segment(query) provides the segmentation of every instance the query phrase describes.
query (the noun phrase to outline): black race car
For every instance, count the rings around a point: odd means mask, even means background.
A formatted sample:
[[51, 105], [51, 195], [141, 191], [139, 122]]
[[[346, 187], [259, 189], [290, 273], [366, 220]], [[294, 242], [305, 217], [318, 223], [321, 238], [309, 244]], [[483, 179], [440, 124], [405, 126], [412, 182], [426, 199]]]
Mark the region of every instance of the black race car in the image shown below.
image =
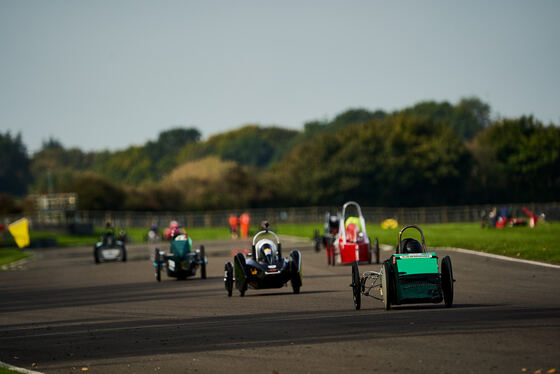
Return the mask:
[[[293, 293], [298, 294], [302, 285], [302, 270], [301, 255], [298, 250], [292, 250], [289, 257], [283, 259], [281, 245], [279, 237], [273, 232], [268, 229], [268, 224], [266, 224], [265, 229], [256, 234], [253, 239], [251, 251], [246, 258], [243, 253], [238, 253], [234, 255], [233, 263], [230, 261], [225, 264], [225, 272], [224, 281], [228, 296], [232, 296], [233, 287], [235, 282], [235, 287], [239, 290], [240, 296], [244, 296], [248, 287], [255, 289], [282, 288], [289, 280], [292, 287]], [[271, 237], [275, 240], [265, 238], [265, 236]]]
[[126, 249], [124, 241], [119, 238], [116, 238], [114, 232], [111, 230], [107, 230], [103, 235], [101, 239], [94, 246], [94, 260], [96, 264], [109, 261], [126, 261], [127, 254], [126, 253]]
[[[96, 264], [109, 261], [126, 261], [126, 250], [125, 241], [121, 234], [116, 238], [115, 233], [110, 223], [107, 223], [107, 227], [100, 239], [93, 247], [93, 258]], [[120, 232], [124, 234], [124, 230]]]
[[[316, 252], [319, 252], [321, 249], [321, 245], [325, 248], [327, 248], [328, 244], [334, 242], [335, 238], [339, 231], [340, 216], [338, 214], [334, 214], [326, 213], [324, 229], [324, 233], [321, 237], [318, 230], [314, 230], [313, 244]], [[330, 265], [330, 258], [329, 263]]]

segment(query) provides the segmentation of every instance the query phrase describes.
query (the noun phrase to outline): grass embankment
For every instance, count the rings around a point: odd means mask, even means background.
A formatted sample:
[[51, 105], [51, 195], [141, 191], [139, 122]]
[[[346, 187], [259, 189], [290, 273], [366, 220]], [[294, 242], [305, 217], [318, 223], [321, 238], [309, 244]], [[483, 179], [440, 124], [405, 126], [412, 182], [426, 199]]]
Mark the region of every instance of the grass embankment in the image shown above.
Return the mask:
[[[440, 247], [456, 247], [515, 257], [549, 262], [560, 263], [560, 223], [554, 222], [552, 223], [539, 223], [535, 228], [523, 227], [509, 227], [502, 229], [481, 228], [479, 223], [460, 223], [419, 225], [424, 232], [427, 248]], [[398, 239], [398, 234], [401, 227], [384, 231], [378, 224], [367, 224], [367, 231], [372, 241], [376, 236], [381, 243], [396, 246]], [[315, 224], [307, 225], [280, 225], [279, 230], [282, 234], [306, 237], [311, 237], [314, 229], [318, 229], [321, 234], [323, 230], [322, 225]], [[409, 229], [405, 232], [405, 236], [420, 238], [415, 229]]]

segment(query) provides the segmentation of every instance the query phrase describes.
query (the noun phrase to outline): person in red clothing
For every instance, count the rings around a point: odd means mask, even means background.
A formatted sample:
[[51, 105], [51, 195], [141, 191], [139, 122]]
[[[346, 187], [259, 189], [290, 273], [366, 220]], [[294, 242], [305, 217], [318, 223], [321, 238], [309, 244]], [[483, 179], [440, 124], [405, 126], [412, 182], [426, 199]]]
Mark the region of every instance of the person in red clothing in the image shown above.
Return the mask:
[[250, 218], [249, 214], [245, 213], [244, 213], [240, 216], [239, 221], [240, 219], [240, 225], [241, 237], [244, 238], [244, 239], [248, 237], [249, 231]]
[[238, 237], [238, 226], [239, 222], [238, 218], [235, 214], [231, 214], [229, 218], [229, 223], [231, 230], [231, 234], [233, 239], [237, 239]]

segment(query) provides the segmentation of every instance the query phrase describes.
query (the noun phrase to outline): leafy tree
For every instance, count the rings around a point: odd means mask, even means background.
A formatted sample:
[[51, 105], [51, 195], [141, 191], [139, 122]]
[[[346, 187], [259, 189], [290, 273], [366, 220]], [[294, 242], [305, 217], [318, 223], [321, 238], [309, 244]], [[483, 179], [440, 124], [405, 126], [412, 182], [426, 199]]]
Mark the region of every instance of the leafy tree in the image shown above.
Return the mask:
[[33, 155], [31, 162], [31, 171], [34, 178], [34, 182], [32, 188], [33, 192], [43, 193], [60, 190], [64, 186], [71, 182], [76, 173], [92, 169], [94, 162], [94, 153], [85, 153], [77, 148], [65, 149], [60, 141], [51, 137], [48, 141], [44, 142], [41, 149]]
[[336, 116], [332, 121], [317, 121], [319, 120], [310, 121], [304, 124], [304, 139], [309, 139], [310, 137], [322, 132], [335, 132], [354, 124], [365, 123], [373, 119], [382, 119], [385, 117], [386, 113], [380, 110], [373, 112], [360, 108], [349, 109]]
[[477, 162], [473, 171], [473, 177], [478, 183], [478, 188], [474, 192], [485, 202], [514, 202], [537, 201], [555, 201], [560, 193], [560, 135], [560, 129], [555, 126], [545, 126], [531, 117], [524, 116], [517, 119], [505, 119], [494, 124], [476, 136], [471, 147], [472, 152]]
[[248, 166], [265, 167], [281, 158], [289, 148], [291, 140], [299, 133], [297, 131], [284, 129], [276, 127], [262, 128], [255, 125], [249, 125], [238, 129], [213, 136], [209, 138], [206, 142], [193, 144], [182, 149], [177, 159], [181, 162], [199, 159], [214, 155], [226, 160], [236, 161], [242, 165]]
[[463, 139], [470, 140], [478, 133], [486, 128], [490, 123], [490, 107], [488, 104], [484, 103], [474, 96], [470, 98], [464, 98], [455, 106], [454, 115], [451, 122], [454, 129]]
[[22, 196], [27, 192], [28, 186], [32, 180], [26, 148], [22, 142], [20, 133], [13, 138], [9, 131], [5, 134], [0, 133], [0, 166], [0, 192], [8, 193], [17, 196]]
[[125, 190], [114, 184], [105, 178], [91, 173], [76, 175], [72, 182], [62, 190], [65, 192], [78, 192], [78, 209], [85, 210], [120, 210], [124, 205], [126, 195]]
[[447, 122], [462, 139], [467, 140], [471, 139], [479, 132], [488, 126], [490, 122], [490, 108], [488, 104], [484, 103], [475, 97], [461, 99], [459, 103], [455, 106], [447, 102], [424, 101], [420, 102], [409, 108], [393, 113], [397, 114], [401, 113], [414, 116], [428, 121], [437, 122], [442, 121]]
[[22, 210], [21, 203], [20, 205], [13, 196], [9, 194], [5, 193], [0, 193], [0, 214], [11, 214], [20, 213]]
[[406, 114], [396, 114], [362, 124], [350, 126], [334, 134], [323, 134], [295, 148], [277, 168], [278, 184], [290, 195], [296, 197], [301, 204], [317, 204], [338, 205], [349, 199], [357, 199], [365, 204], [378, 205], [427, 205], [456, 201], [461, 198], [463, 179], [468, 174], [470, 159], [465, 146], [449, 125], [442, 121], [434, 122], [427, 118]]
[[145, 146], [146, 153], [151, 161], [154, 165], [154, 170], [157, 175], [157, 179], [177, 165], [176, 158], [177, 152], [187, 145], [199, 142], [201, 138], [199, 130], [192, 128], [174, 128], [160, 133], [157, 141], [155, 142], [150, 141]]

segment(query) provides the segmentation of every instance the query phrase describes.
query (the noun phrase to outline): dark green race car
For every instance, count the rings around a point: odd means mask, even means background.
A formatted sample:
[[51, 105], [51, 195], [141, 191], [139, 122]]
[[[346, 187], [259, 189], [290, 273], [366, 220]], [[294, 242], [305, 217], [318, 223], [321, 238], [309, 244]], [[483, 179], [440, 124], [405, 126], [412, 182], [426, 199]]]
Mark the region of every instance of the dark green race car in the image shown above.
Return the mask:
[[[352, 264], [352, 284], [354, 306], [356, 310], [361, 308], [361, 295], [370, 296], [384, 302], [385, 309], [389, 310], [392, 305], [427, 303], [439, 303], [443, 301], [448, 308], [453, 305], [454, 282], [450, 257], [445, 255], [438, 268], [438, 255], [434, 252], [428, 252], [425, 243], [423, 231], [417, 226], [410, 225], [404, 227], [399, 233], [397, 250], [383, 265], [379, 272], [367, 271], [360, 275], [357, 261]], [[422, 242], [412, 238], [401, 239], [403, 232], [410, 228], [416, 228], [420, 233]]]
[[199, 249], [192, 251], [192, 242], [190, 238], [185, 235], [181, 235], [171, 241], [169, 254], [156, 248], [154, 258], [155, 275], [158, 282], [161, 281], [161, 273], [165, 267], [168, 276], [183, 280], [190, 276], [196, 275], [196, 271], [200, 266], [200, 275], [202, 279], [206, 279], [206, 266], [208, 262], [205, 252], [204, 246], [201, 245]]

